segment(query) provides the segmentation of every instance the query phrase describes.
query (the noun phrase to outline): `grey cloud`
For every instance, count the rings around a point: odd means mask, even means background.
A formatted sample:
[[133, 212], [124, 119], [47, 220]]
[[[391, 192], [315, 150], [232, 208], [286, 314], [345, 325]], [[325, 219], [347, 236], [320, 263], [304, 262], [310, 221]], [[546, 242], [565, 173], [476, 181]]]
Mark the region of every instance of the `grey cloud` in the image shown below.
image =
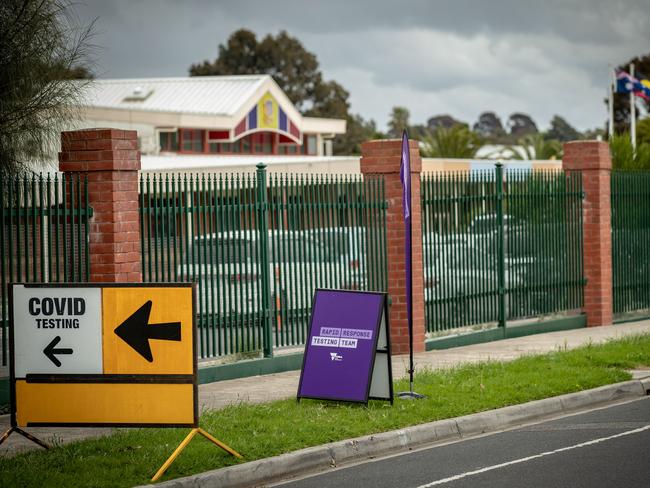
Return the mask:
[[413, 122], [423, 122], [426, 117], [443, 111], [472, 122], [481, 110], [494, 110], [505, 118], [511, 109], [530, 112], [542, 126], [551, 113], [559, 113], [581, 128], [594, 127], [606, 120], [602, 100], [608, 80], [607, 63], [621, 63], [632, 56], [647, 53], [650, 46], [650, 15], [645, 0], [573, 0], [552, 0], [545, 2], [515, 0], [397, 1], [376, 0], [356, 1], [351, 0], [305, 1], [290, 0], [262, 1], [87, 0], [77, 11], [87, 21], [98, 16], [96, 43], [102, 46], [98, 61], [100, 77], [185, 76], [190, 64], [216, 58], [218, 45], [225, 42], [232, 32], [244, 26], [261, 36], [285, 29], [318, 56], [325, 78], [337, 80], [351, 92], [353, 110], [384, 125], [392, 105], [404, 105], [411, 109]]

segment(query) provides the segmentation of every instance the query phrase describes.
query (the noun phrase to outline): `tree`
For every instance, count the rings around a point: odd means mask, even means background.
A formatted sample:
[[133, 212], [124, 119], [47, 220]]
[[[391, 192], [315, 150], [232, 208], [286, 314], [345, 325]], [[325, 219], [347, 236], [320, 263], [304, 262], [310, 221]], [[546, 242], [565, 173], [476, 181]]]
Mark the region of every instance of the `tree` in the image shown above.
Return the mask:
[[609, 142], [612, 159], [612, 165], [614, 169], [635, 170], [643, 169], [645, 170], [650, 169], [650, 144], [646, 143], [638, 143], [635, 151], [632, 146], [629, 133], [623, 133], [621, 134], [616, 134], [611, 138]]
[[501, 139], [505, 135], [505, 131], [499, 117], [493, 112], [484, 112], [480, 114], [477, 122], [473, 125], [473, 130], [482, 137], [491, 141], [494, 142]]
[[77, 104], [86, 82], [69, 83], [70, 79], [87, 78], [90, 74], [89, 67], [89, 38], [92, 27], [82, 28], [75, 20], [70, 4], [65, 0], [4, 0], [0, 5], [0, 108], [0, 168], [4, 171], [17, 171], [28, 162], [46, 159], [59, 141], [61, 130], [73, 115], [71, 107]]
[[512, 153], [511, 159], [522, 160], [541, 160], [556, 159], [562, 156], [562, 144], [557, 139], [550, 139], [541, 134], [529, 134], [518, 141], [519, 148], [511, 146], [507, 147]]
[[401, 138], [404, 130], [408, 130], [410, 113], [405, 107], [395, 106], [397, 107], [393, 107], [388, 125], [388, 134], [390, 138]]
[[345, 88], [334, 80], [324, 81], [316, 56], [304, 48], [301, 42], [283, 30], [276, 36], [268, 34], [260, 43], [253, 32], [245, 29], [240, 29], [231, 34], [226, 44], [220, 44], [218, 57], [212, 62], [204, 61], [190, 66], [189, 70], [190, 76], [262, 74], [271, 75], [299, 111], [305, 116], [339, 118], [347, 120], [347, 133], [336, 137], [334, 141], [334, 150], [336, 154], [349, 153], [359, 153], [361, 143], [367, 135], [377, 131], [373, 121], [364, 121], [361, 116], [350, 114], [349, 93]]
[[440, 128], [433, 132], [428, 137], [424, 137], [422, 153], [425, 157], [444, 158], [473, 158], [478, 150], [483, 144], [482, 138], [467, 127], [463, 125], [457, 125], [450, 128]]
[[507, 124], [511, 136], [517, 139], [530, 134], [534, 134], [538, 132], [538, 129], [535, 123], [529, 115], [522, 113], [514, 113], [510, 115]]
[[310, 109], [305, 111], [305, 115], [315, 117], [325, 117], [346, 118], [350, 109], [348, 99], [350, 93], [335, 81], [319, 83], [314, 89], [314, 95], [311, 101], [312, 105]]
[[[265, 74], [271, 75], [299, 111], [306, 113], [313, 108], [321, 116], [342, 116], [341, 104], [346, 105], [349, 94], [337, 82], [324, 82], [318, 61], [314, 54], [306, 50], [299, 40], [282, 31], [275, 37], [269, 34], [259, 43], [254, 33], [245, 29], [240, 29], [231, 34], [226, 45], [219, 45], [219, 56], [212, 62], [206, 61], [189, 67], [190, 76], [223, 75]], [[334, 113], [326, 112], [327, 108], [333, 109]]]
[[641, 144], [645, 143], [650, 144], [650, 118], [645, 118], [645, 119], [638, 121], [636, 127], [636, 133], [637, 143]]
[[347, 126], [346, 133], [336, 136], [334, 140], [333, 150], [335, 154], [344, 154], [349, 155], [356, 154], [361, 154], [361, 143], [367, 140], [384, 138], [387, 136], [378, 131], [374, 120], [365, 121], [360, 115], [347, 115]]
[[582, 135], [563, 118], [556, 114], [551, 121], [551, 126], [546, 135], [547, 139], [555, 139], [561, 142], [565, 142], [580, 139]]
[[445, 114], [446, 115], [439, 115], [431, 117], [427, 121], [427, 127], [432, 131], [436, 130], [439, 128], [451, 129], [453, 127], [457, 125], [468, 125], [459, 121], [453, 117]]
[[191, 65], [189, 69], [190, 76], [228, 75], [235, 74], [243, 75], [250, 74], [259, 74], [267, 71], [259, 69], [263, 63], [265, 68], [269, 65], [259, 58], [259, 49], [257, 39], [254, 33], [245, 29], [241, 29], [231, 34], [226, 45], [220, 44], [218, 48], [219, 54], [216, 60], [212, 63], [206, 60], [201, 63]]

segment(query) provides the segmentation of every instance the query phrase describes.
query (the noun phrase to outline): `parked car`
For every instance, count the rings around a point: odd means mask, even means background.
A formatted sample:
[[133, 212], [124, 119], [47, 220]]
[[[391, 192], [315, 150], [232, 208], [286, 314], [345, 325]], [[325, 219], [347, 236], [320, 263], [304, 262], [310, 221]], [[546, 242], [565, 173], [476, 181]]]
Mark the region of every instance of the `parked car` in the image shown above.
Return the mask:
[[[263, 274], [260, 245], [257, 230], [242, 230], [196, 236], [185, 253], [184, 264], [178, 266], [177, 272], [181, 279], [198, 283], [198, 313], [203, 314], [247, 314], [261, 309], [262, 279]], [[334, 246], [325, 239], [325, 234], [314, 231], [273, 230], [268, 233], [268, 266], [267, 270], [272, 298], [272, 308], [306, 309], [310, 306], [314, 291], [318, 287], [340, 288], [358, 286], [358, 269], [350, 270], [344, 262], [348, 259], [353, 259], [354, 251]]]
[[[497, 259], [496, 254], [473, 246], [464, 241], [458, 242], [448, 241], [447, 245], [438, 244], [435, 248], [428, 250], [428, 256], [424, 260], [424, 294], [425, 302], [443, 302], [450, 305], [445, 306], [449, 312], [460, 316], [464, 315], [469, 307], [476, 309], [486, 308], [487, 302], [498, 296], [499, 286]], [[504, 283], [506, 290], [522, 285], [530, 258], [506, 258], [504, 263], [505, 269]], [[506, 296], [506, 308], [509, 308], [509, 300]]]
[[367, 281], [366, 254], [366, 227], [334, 227], [310, 229], [307, 233], [325, 245], [333, 260], [338, 260], [338, 268], [343, 275], [338, 279], [336, 288], [358, 290], [366, 288]]

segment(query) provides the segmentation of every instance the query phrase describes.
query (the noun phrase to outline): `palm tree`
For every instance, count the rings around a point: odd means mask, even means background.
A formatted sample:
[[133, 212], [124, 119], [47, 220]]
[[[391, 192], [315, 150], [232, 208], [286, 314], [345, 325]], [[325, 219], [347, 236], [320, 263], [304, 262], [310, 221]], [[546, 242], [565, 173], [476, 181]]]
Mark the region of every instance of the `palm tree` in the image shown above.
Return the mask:
[[478, 150], [483, 144], [482, 138], [477, 134], [469, 130], [466, 126], [460, 125], [456, 125], [450, 128], [439, 128], [429, 135], [424, 137], [422, 152], [423, 157], [444, 158], [473, 158]]
[[546, 139], [542, 134], [539, 133], [535, 134], [530, 134], [518, 140], [519, 147], [510, 146], [506, 148], [512, 153], [511, 159], [520, 160], [544, 160], [561, 158], [562, 152], [562, 145], [558, 140], [552, 139]]

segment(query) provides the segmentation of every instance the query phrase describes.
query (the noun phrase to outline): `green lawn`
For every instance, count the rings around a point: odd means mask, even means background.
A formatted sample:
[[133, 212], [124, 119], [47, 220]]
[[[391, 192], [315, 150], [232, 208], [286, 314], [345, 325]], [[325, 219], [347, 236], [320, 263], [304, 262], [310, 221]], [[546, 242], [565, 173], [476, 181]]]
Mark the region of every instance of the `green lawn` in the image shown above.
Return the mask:
[[[510, 362], [487, 362], [438, 371], [425, 371], [416, 375], [415, 390], [427, 396], [426, 400], [385, 402], [374, 401], [366, 406], [330, 402], [285, 400], [256, 405], [241, 404], [216, 411], [203, 412], [200, 423], [203, 428], [245, 456], [244, 461], [238, 461], [197, 435], [165, 475], [163, 480], [192, 474], [334, 441], [482, 411], [628, 380], [631, 376], [624, 370], [650, 365], [650, 335], [640, 335], [599, 345], [593, 345], [574, 350], [521, 358]], [[115, 487], [145, 484], [186, 435], [190, 429], [133, 429], [121, 431], [110, 437], [84, 441], [57, 447], [48, 451], [40, 450], [0, 460], [0, 486], [52, 486]], [[408, 389], [407, 381], [396, 381], [395, 392]]]

